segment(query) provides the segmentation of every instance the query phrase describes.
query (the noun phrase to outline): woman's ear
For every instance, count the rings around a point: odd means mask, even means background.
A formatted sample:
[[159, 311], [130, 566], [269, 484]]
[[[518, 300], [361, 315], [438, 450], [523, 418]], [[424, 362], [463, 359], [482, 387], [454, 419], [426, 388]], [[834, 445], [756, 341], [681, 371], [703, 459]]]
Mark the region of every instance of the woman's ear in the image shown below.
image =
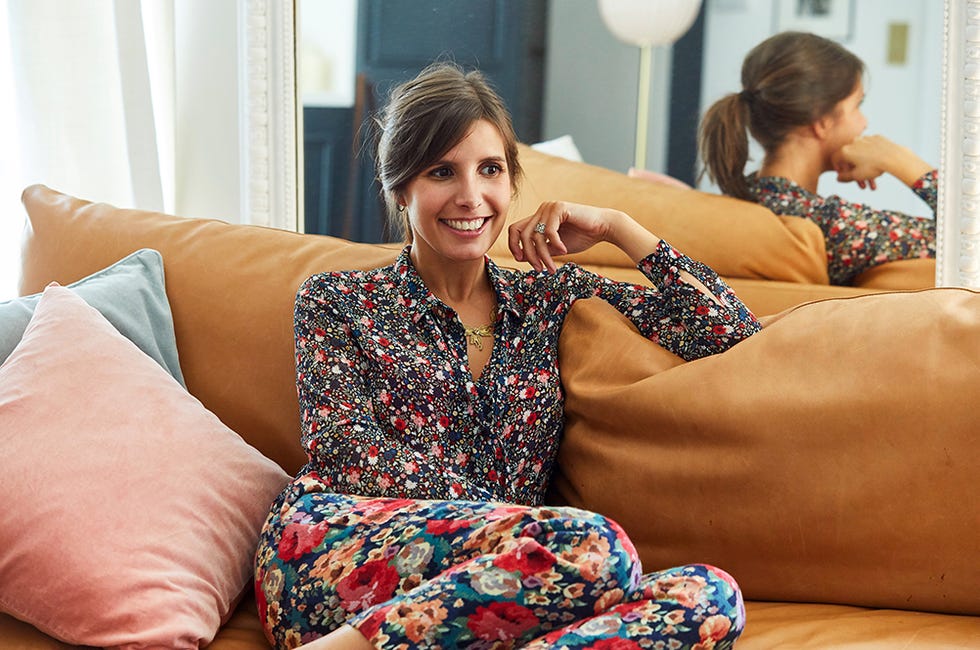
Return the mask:
[[836, 120], [832, 112], [819, 118], [811, 124], [811, 129], [815, 137], [816, 137], [820, 140], [825, 140], [831, 132]]

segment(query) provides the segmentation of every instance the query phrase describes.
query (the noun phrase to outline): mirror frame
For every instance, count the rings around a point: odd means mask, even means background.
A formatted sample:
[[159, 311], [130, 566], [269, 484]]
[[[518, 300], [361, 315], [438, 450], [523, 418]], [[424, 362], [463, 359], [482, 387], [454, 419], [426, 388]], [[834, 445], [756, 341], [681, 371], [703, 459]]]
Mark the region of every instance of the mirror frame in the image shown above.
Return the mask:
[[236, 0], [239, 26], [240, 113], [243, 125], [239, 136], [242, 155], [241, 184], [242, 203], [247, 223], [303, 232], [302, 207], [303, 188], [301, 149], [298, 145], [302, 132], [302, 112], [297, 103], [296, 44], [296, 13], [294, 2], [279, 0]]
[[944, 0], [944, 36], [941, 147], [941, 177], [937, 215], [937, 285], [980, 288], [980, 162], [980, 0]]
[[[244, 127], [241, 135], [243, 196], [250, 222], [302, 232], [302, 148], [298, 145], [302, 129], [302, 113], [297, 101], [296, 46], [297, 11], [294, 2], [275, 0], [239, 0], [241, 50]], [[937, 214], [937, 285], [980, 288], [980, 0], [944, 0], [944, 33], [941, 144], [941, 178]]]

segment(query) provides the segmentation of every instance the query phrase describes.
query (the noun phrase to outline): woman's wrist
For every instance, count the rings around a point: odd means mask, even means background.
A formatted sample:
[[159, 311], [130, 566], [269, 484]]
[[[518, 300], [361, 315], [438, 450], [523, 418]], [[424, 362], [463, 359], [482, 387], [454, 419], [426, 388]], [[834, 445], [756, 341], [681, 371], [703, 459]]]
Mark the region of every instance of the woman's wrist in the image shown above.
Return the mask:
[[641, 225], [634, 219], [624, 212], [616, 210], [610, 210], [609, 228], [607, 232], [606, 240], [624, 251], [632, 260], [636, 264], [656, 250], [661, 240]]
[[896, 145], [896, 150], [895, 155], [889, 158], [889, 167], [888, 172], [906, 185], [912, 187], [917, 180], [927, 173], [931, 171], [934, 167], [922, 159], [910, 149], [900, 145]]

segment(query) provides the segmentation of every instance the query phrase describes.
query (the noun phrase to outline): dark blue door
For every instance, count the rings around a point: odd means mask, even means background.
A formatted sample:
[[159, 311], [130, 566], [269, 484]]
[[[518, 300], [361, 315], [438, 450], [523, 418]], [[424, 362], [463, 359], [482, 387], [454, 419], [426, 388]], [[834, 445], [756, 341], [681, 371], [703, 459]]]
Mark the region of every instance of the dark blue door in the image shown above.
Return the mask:
[[518, 138], [526, 143], [540, 140], [546, 24], [546, 0], [362, 0], [359, 5], [357, 51], [358, 101], [354, 109], [304, 108], [305, 202], [307, 232], [332, 235], [365, 242], [390, 241], [395, 236], [387, 231], [384, 209], [374, 177], [370, 150], [364, 146], [367, 130], [360, 127], [384, 101], [389, 87], [414, 75], [435, 59], [446, 58], [466, 67], [478, 67], [492, 81], [512, 112]]

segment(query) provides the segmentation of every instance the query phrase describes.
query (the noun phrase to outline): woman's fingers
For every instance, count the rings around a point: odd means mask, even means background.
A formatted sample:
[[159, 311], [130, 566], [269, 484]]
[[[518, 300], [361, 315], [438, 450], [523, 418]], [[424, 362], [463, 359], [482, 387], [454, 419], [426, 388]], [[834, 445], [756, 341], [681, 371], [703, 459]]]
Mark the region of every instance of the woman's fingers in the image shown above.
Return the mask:
[[552, 255], [563, 254], [564, 250], [558, 230], [561, 224], [561, 211], [554, 202], [542, 205], [534, 214], [510, 226], [508, 234], [508, 243], [511, 251], [517, 260], [527, 262], [538, 271], [547, 270], [554, 272], [557, 268]]

